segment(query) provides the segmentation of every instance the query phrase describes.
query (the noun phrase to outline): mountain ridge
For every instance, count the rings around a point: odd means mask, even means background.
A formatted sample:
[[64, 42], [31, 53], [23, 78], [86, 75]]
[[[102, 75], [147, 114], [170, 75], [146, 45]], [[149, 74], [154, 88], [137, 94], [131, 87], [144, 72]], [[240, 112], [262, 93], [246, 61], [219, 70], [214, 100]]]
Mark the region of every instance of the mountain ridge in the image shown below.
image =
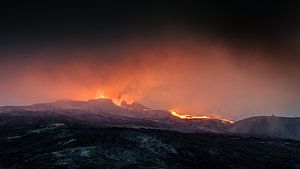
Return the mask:
[[27, 106], [8, 106], [0, 107], [0, 126], [10, 125], [17, 127], [14, 123], [19, 125], [38, 124], [42, 124], [42, 122], [49, 124], [53, 122], [57, 123], [64, 122], [62, 123], [81, 125], [100, 127], [112, 127], [116, 126], [138, 128], [150, 128], [166, 130], [172, 130], [191, 133], [196, 132], [208, 132], [234, 134], [243, 134], [267, 137], [279, 137], [300, 140], [300, 118], [294, 118], [271, 116], [262, 116], [252, 117], [237, 121], [233, 124], [217, 119], [182, 119], [172, 115], [168, 110], [157, 110], [151, 109], [139, 103], [128, 104], [125, 102], [121, 103], [121, 106], [116, 105], [111, 99], [92, 99], [87, 101], [71, 100], [59, 100], [49, 103], [40, 103]]

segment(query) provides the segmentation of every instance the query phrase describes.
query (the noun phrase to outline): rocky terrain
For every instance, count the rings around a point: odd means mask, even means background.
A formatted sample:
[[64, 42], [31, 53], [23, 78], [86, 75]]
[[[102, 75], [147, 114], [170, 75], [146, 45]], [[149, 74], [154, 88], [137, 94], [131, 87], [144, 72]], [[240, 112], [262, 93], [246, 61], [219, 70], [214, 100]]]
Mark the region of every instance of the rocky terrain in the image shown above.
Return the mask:
[[60, 100], [50, 103], [37, 104], [28, 106], [10, 106], [0, 107], [0, 132], [3, 128], [12, 127], [28, 127], [46, 125], [56, 123], [63, 123], [69, 125], [74, 125], [92, 127], [120, 127], [157, 129], [178, 131], [188, 133], [210, 132], [217, 133], [225, 133], [230, 134], [234, 133], [265, 137], [276, 137], [300, 140], [300, 118], [292, 118], [268, 116], [253, 117], [231, 123], [218, 119], [181, 119], [173, 115], [167, 110], [154, 110], [146, 107], [138, 103], [128, 104], [124, 102], [119, 106], [113, 103], [113, 101], [109, 99], [95, 99], [97, 100], [81, 101]]
[[300, 168], [300, 153], [299, 128], [299, 118], [267, 117], [255, 117], [231, 123], [218, 119], [182, 119], [172, 115], [168, 110], [153, 110], [138, 103], [131, 104], [123, 103], [120, 107], [107, 98], [87, 101], [72, 101], [62, 100], [51, 103], [37, 104], [29, 106], [8, 106], [0, 108], [0, 169], [67, 168], [71, 169], [82, 168], [99, 168], [103, 169], [120, 168], [126, 168], [131, 169], [135, 168], [186, 169], [202, 168], [223, 169], [257, 169], [272, 168], [285, 169]]
[[99, 168], [103, 169], [122, 168], [134, 169], [132, 168], [188, 169], [202, 168], [215, 169], [259, 169], [271, 168], [278, 169], [287, 169], [300, 168], [300, 142], [291, 140], [264, 138], [206, 133], [183, 133], [172, 131], [145, 129], [113, 128], [96, 128], [72, 126], [67, 126], [64, 124], [53, 124], [34, 128], [27, 128], [2, 129], [0, 139], [0, 169], [22, 169], [26, 168], [30, 169], [53, 168], [67, 168], [71, 169], [82, 168]]
[[233, 124], [232, 125], [228, 131], [235, 133], [241, 133], [243, 134], [258, 135], [262, 136], [277, 137], [295, 139], [300, 140], [300, 117], [296, 118], [281, 117], [271, 116], [260, 116], [258, 117], [253, 117], [242, 120], [237, 122]]
[[135, 103], [129, 105], [123, 102], [122, 106], [115, 105], [110, 99], [96, 99], [98, 100], [80, 101], [76, 101], [60, 100], [52, 103], [38, 104], [27, 106], [8, 106], [0, 108], [0, 127], [30, 126], [35, 125], [36, 126], [55, 123], [64, 123], [70, 125], [78, 125], [94, 127], [122, 127], [141, 128], [139, 127], [147, 128], [169, 130], [174, 130], [184, 132], [201, 132], [205, 131], [223, 133], [230, 123], [217, 119], [199, 119], [183, 120], [170, 114], [169, 110], [155, 110], [147, 108], [142, 105]]

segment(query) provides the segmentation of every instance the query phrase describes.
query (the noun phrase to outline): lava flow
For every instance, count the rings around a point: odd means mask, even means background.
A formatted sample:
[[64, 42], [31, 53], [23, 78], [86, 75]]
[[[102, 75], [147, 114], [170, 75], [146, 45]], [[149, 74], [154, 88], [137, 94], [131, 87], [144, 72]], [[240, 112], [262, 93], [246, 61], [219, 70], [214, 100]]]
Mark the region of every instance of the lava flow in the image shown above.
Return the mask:
[[226, 119], [217, 118], [205, 115], [199, 116], [191, 115], [183, 114], [179, 114], [175, 111], [172, 109], [168, 111], [172, 114], [172, 115], [182, 119], [217, 119], [222, 121], [223, 122], [228, 123], [232, 123], [230, 124], [234, 123], [234, 121]]
[[[122, 107], [122, 104], [120, 104], [124, 101], [127, 103], [131, 103], [132, 101], [132, 99], [129, 100], [124, 97], [121, 96], [123, 95], [111, 93], [107, 94], [104, 90], [98, 90], [96, 95], [95, 98], [96, 99], [111, 99], [113, 102], [115, 104], [121, 107]], [[212, 116], [204, 115], [198, 116], [194, 115], [182, 114], [177, 113], [174, 109], [170, 109], [169, 111], [171, 114], [172, 115], [177, 117], [181, 119], [211, 119], [220, 120], [225, 123], [234, 123], [234, 121], [226, 119], [218, 118]]]
[[211, 117], [207, 116], [197, 116], [182, 114], [184, 115], [179, 114], [175, 111], [171, 109], [172, 110], [169, 110], [172, 115], [178, 117], [182, 119], [211, 119]]

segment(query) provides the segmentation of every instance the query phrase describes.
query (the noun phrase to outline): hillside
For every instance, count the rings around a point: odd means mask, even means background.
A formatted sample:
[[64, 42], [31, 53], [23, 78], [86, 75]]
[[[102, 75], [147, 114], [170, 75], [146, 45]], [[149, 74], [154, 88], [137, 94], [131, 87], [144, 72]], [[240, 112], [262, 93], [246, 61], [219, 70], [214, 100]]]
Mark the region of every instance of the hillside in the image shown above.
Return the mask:
[[75, 126], [71, 127], [63, 124], [52, 124], [52, 125], [36, 128], [26, 128], [9, 130], [3, 131], [0, 137], [0, 168], [5, 169], [21, 169], [28, 168], [32, 169], [49, 168], [66, 168], [70, 169], [85, 168], [100, 168], [104, 169], [117, 168], [134, 168], [143, 169], [147, 168], [174, 169], [193, 169], [197, 168], [212, 169], [230, 169], [234, 168], [253, 169], [267, 169], [271, 168], [282, 169], [295, 169], [300, 167], [300, 142], [296, 141], [279, 139], [266, 139], [251, 137], [243, 137], [218, 134], [200, 133], [183, 133], [159, 130], [139, 129], [117, 128], [84, 128]]

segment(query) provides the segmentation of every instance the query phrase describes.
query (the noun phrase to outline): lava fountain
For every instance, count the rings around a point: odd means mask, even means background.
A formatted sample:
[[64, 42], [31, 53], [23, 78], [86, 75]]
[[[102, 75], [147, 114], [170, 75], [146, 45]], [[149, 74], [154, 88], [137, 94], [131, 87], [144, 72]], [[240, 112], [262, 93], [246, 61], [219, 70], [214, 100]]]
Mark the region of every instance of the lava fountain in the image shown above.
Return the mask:
[[[95, 99], [111, 99], [113, 102], [115, 104], [121, 107], [122, 107], [122, 102], [124, 101], [129, 104], [135, 101], [134, 100], [132, 97], [124, 97], [126, 96], [119, 94], [121, 93], [113, 92], [105, 92], [104, 90], [100, 89], [98, 89], [96, 94]], [[219, 118], [207, 115], [195, 115], [181, 114], [177, 113], [174, 109], [170, 109], [169, 111], [171, 115], [172, 115], [181, 119], [187, 119], [185, 120], [194, 119], [211, 119], [220, 120], [225, 123], [229, 123], [231, 124], [235, 122], [227, 119]]]
[[123, 106], [121, 105], [123, 101], [129, 104], [130, 104], [136, 101], [135, 97], [132, 95], [126, 94], [122, 94], [122, 92], [119, 92], [112, 89], [111, 90], [107, 90], [99, 89], [99, 91], [98, 89], [94, 98], [95, 99], [110, 99], [114, 102], [113, 103], [121, 107]]
[[104, 91], [104, 90], [99, 89], [96, 94], [95, 99], [110, 99], [114, 102], [113, 103], [119, 106], [121, 106], [121, 102], [123, 101], [121, 97], [114, 97], [114, 96], [110, 94], [106, 94]]

